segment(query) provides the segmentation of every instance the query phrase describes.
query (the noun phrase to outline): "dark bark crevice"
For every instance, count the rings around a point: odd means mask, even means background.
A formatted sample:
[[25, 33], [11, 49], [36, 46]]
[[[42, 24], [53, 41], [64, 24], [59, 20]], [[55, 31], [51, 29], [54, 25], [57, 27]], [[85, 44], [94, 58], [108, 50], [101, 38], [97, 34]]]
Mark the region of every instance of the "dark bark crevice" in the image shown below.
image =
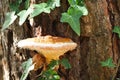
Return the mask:
[[[112, 26], [112, 30], [115, 26], [119, 26], [120, 25], [119, 21], [118, 21], [120, 17], [119, 16], [120, 10], [118, 4], [119, 4], [118, 0], [113, 0], [115, 1], [111, 0], [106, 0], [108, 5], [108, 9], [109, 15], [110, 23]], [[116, 63], [118, 66], [119, 62], [118, 64], [119, 60], [119, 56], [120, 58], [119, 52], [120, 54], [119, 46], [120, 48], [119, 43], [118, 35], [117, 37], [115, 33], [112, 33], [111, 41], [112, 39], [111, 44], [112, 42], [112, 51], [113, 55], [112, 56], [115, 64]], [[117, 80], [117, 78], [120, 78], [119, 73], [120, 73], [119, 69], [120, 71], [119, 67], [117, 73], [115, 73], [113, 74], [117, 76], [116, 77], [115, 80]]]
[[[112, 30], [115, 25], [114, 20], [115, 22], [115, 17], [114, 12], [112, 6], [111, 0], [106, 0], [108, 7], [107, 5], [108, 11], [109, 15], [108, 13], [110, 22], [112, 28]], [[115, 36], [113, 32], [111, 37], [112, 49], [112, 56], [114, 59], [114, 55], [116, 52], [114, 50], [114, 45], [115, 43], [114, 42], [115, 38], [114, 40]]]
[[87, 56], [89, 53], [89, 44], [88, 46], [89, 42], [89, 37], [80, 37], [80, 47], [81, 55], [80, 53], [81, 57], [80, 62], [81, 67], [80, 74], [81, 79], [79, 80], [90, 80], [90, 77], [88, 72], [88, 68], [89, 66], [87, 64], [87, 57], [89, 56]]
[[[10, 80], [12, 78], [11, 73], [11, 66], [12, 68], [11, 64], [12, 56], [11, 58], [12, 54], [11, 48], [13, 45], [13, 32], [12, 31], [8, 29], [9, 30], [5, 30], [5, 33], [2, 35], [2, 44], [3, 48], [2, 47], [3, 51], [3, 64], [4, 62], [3, 66], [6, 66], [6, 71], [8, 68], [9, 72], [9, 74]], [[3, 36], [5, 36], [7, 37], [3, 37]], [[6, 53], [7, 53], [7, 54], [6, 55]], [[4, 67], [4, 69], [5, 69], [5, 68]], [[5, 74], [6, 74], [6, 73], [5, 72]]]
[[112, 4], [111, 0], [106, 0], [108, 6], [107, 6], [109, 14], [110, 24], [111, 22], [112, 27], [115, 26], [114, 21], [115, 21], [115, 17], [113, 7], [112, 8], [113, 2]]
[[[8, 42], [7, 47], [8, 45], [8, 50], [7, 54], [8, 52], [7, 60], [8, 58], [9, 71], [10, 73], [9, 74], [10, 78], [12, 78], [11, 69], [12, 71], [11, 66], [12, 68], [11, 64], [12, 56], [11, 58], [12, 54], [12, 50], [11, 49], [13, 45], [13, 32], [10, 30], [8, 30], [7, 35], [7, 39], [9, 39]], [[13, 78], [12, 80], [14, 80]]]

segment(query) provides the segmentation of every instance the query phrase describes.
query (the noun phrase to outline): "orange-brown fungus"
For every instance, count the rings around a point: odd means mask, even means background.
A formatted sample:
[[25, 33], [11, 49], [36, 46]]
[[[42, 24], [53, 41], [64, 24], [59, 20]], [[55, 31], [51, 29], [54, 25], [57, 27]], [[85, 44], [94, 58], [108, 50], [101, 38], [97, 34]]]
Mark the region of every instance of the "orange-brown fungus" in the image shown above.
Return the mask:
[[34, 70], [39, 70], [37, 69], [41, 68], [45, 69], [46, 64], [46, 60], [44, 56], [40, 54], [35, 54], [32, 59], [33, 63], [34, 65], [35, 63]]
[[69, 38], [55, 37], [48, 35], [46, 36], [44, 36], [32, 38], [25, 39], [18, 42], [18, 47], [27, 49], [31, 50], [35, 50], [40, 53], [44, 55], [47, 61], [48, 64], [52, 59], [57, 60], [60, 58], [58, 57], [64, 54], [64, 53], [70, 50], [72, 50], [76, 48], [77, 44], [70, 39]]

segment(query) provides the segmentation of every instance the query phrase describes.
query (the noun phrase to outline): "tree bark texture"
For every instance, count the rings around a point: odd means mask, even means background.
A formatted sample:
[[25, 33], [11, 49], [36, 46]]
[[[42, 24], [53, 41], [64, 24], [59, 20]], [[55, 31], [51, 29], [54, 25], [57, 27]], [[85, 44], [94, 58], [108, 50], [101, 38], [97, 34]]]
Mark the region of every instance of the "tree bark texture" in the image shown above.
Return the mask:
[[[30, 26], [29, 21], [27, 21], [20, 27], [18, 24], [18, 20], [7, 29], [3, 32], [1, 33], [2, 37], [3, 57], [2, 61], [3, 63], [4, 76], [4, 80], [19, 80], [22, 73], [22, 70], [20, 66], [22, 62], [26, 60], [30, 57], [33, 57], [29, 54], [33, 52], [26, 50], [21, 50], [16, 47], [17, 42], [22, 39], [35, 36], [36, 28], [40, 26], [41, 26], [42, 30], [42, 34], [40, 35], [50, 35], [57, 36], [66, 37], [70, 38], [78, 44], [77, 48], [74, 51], [68, 52], [62, 57], [64, 57], [68, 58], [72, 67], [70, 70], [64, 70], [60, 69], [65, 79], [66, 80], [111, 80], [115, 73], [115, 69], [111, 69], [104, 67], [101, 66], [100, 62], [107, 59], [107, 58], [112, 57], [114, 61], [114, 63], [118, 63], [119, 56], [120, 50], [119, 52], [120, 42], [116, 34], [112, 33], [112, 31], [113, 27], [117, 25], [119, 26], [120, 24], [120, 0], [85, 0], [85, 3], [88, 10], [89, 14], [88, 16], [84, 16], [80, 19], [81, 27], [81, 36], [77, 36], [72, 30], [68, 24], [60, 22], [61, 13], [66, 11], [69, 7], [68, 2], [67, 0], [61, 0], [61, 6], [58, 8], [54, 10], [49, 14], [42, 13], [42, 14], [34, 18], [34, 26]], [[13, 2], [11, 1], [5, 0], [1, 0], [0, 2], [2, 6], [1, 23], [2, 25], [4, 18], [4, 14], [9, 11], [8, 6], [9, 2]], [[28, 80], [35, 80], [31, 74], [28, 76]], [[41, 2], [37, 0], [34, 2], [38, 3]], [[116, 76], [119, 77], [119, 74]]]

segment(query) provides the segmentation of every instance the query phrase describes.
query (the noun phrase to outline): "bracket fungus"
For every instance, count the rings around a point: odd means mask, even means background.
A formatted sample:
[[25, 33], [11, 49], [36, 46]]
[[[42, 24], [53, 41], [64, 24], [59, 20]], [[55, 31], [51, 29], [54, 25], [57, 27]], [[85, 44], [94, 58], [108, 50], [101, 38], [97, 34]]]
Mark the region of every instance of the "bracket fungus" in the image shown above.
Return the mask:
[[18, 47], [31, 50], [35, 50], [39, 53], [44, 55], [46, 59], [47, 63], [49, 63], [52, 59], [57, 60], [59, 59], [59, 55], [60, 56], [67, 52], [68, 51], [70, 51], [76, 48], [77, 44], [70, 39], [69, 38], [55, 37], [48, 35], [47, 36], [43, 36], [31, 38], [23, 39], [25, 40], [20, 40], [18, 43]]

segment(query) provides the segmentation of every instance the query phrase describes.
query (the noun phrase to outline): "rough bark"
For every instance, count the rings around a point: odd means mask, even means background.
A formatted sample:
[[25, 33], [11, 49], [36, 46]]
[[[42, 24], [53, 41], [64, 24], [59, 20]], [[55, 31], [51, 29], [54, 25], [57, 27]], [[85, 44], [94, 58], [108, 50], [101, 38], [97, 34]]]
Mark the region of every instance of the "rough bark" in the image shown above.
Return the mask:
[[[75, 34], [72, 30], [69, 25], [64, 23], [65, 24], [61, 23], [60, 22], [61, 13], [67, 10], [68, 6], [69, 6], [67, 0], [61, 0], [61, 7], [57, 8], [54, 10], [49, 14], [42, 13], [41, 15], [34, 18], [34, 26], [31, 27], [28, 22], [24, 23], [24, 25], [20, 27], [17, 23], [19, 23], [17, 21], [8, 29], [3, 32], [2, 33], [2, 37], [3, 57], [3, 62], [4, 76], [4, 80], [19, 80], [21, 75], [22, 70], [20, 66], [22, 62], [32, 56], [29, 54], [32, 51], [20, 50], [16, 47], [16, 43], [21, 39], [35, 36], [35, 29], [39, 26], [43, 27], [42, 28], [42, 35], [51, 35], [64, 37], [68, 37], [70, 38], [78, 44], [77, 48], [73, 51], [67, 53], [63, 56], [68, 58], [72, 67], [70, 70], [64, 70], [60, 69], [61, 72], [65, 78], [65, 80], [110, 80], [113, 76], [116, 70], [107, 68], [101, 66], [100, 62], [107, 59], [107, 58], [111, 57], [115, 60], [113, 62], [117, 64], [119, 56], [119, 50], [118, 48], [120, 47], [119, 43], [118, 38], [113, 32], [112, 34], [112, 28], [117, 25], [120, 25], [120, 5], [120, 1], [118, 0], [85, 0], [85, 3], [88, 9], [89, 13], [89, 15], [84, 17], [80, 20], [81, 24], [81, 30], [82, 32], [80, 37]], [[2, 9], [2, 18], [1, 20], [3, 21], [5, 12], [8, 12], [8, 4], [7, 6], [5, 5], [10, 3], [6, 0], [5, 0], [0, 1], [3, 8]], [[28, 78], [32, 80], [33, 78], [31, 74]]]
[[[22, 62], [28, 59], [29, 56], [30, 58], [30, 55], [28, 54], [23, 54], [21, 53], [26, 53], [29, 51], [24, 50], [18, 53], [18, 50], [16, 46], [17, 42], [21, 39], [28, 37], [30, 37], [31, 33], [29, 32], [32, 32], [28, 29], [27, 28], [26, 24], [22, 25], [24, 26], [19, 26], [17, 20], [15, 23], [10, 26], [10, 28], [5, 30], [1, 32], [1, 40], [3, 55], [2, 61], [3, 67], [3, 75], [4, 73], [3, 79], [6, 80], [20, 80], [21, 72], [22, 72], [21, 65]], [[9, 12], [9, 3], [13, 1], [11, 0], [12, 1], [4, 0], [5, 1], [1, 0], [1, 2], [0, 0], [2, 8], [1, 11], [1, 24], [3, 24], [3, 22], [5, 19], [5, 13]]]

